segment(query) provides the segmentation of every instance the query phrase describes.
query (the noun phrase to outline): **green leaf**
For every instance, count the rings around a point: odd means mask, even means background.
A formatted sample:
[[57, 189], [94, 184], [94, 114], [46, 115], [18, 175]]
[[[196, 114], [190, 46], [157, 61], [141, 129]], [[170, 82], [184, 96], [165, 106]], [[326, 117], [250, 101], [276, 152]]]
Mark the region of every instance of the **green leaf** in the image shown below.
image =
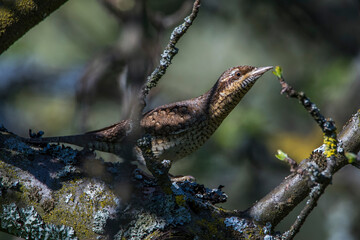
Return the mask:
[[287, 157], [288, 159], [288, 155], [284, 152], [281, 150], [277, 150], [277, 154], [274, 156], [277, 158], [282, 161], [284, 161]]
[[279, 78], [282, 78], [282, 68], [280, 66], [276, 66], [274, 71], [272, 73]]
[[345, 155], [348, 160], [349, 163], [351, 164], [357, 161], [357, 157], [356, 154], [350, 152], [346, 152]]

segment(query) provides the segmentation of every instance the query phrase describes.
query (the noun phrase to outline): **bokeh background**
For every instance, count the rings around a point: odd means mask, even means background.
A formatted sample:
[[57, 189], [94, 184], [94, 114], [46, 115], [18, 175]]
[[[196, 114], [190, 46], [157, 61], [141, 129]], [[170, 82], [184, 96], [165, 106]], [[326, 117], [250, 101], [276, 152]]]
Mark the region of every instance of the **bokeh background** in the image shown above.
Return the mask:
[[[179, 0], [70, 0], [65, 5], [31, 30], [0, 56], [0, 122], [9, 130], [21, 136], [27, 136], [29, 127], [35, 131], [44, 130], [46, 136], [75, 134], [103, 127], [127, 118], [133, 104], [135, 92], [157, 63], [161, 50], [165, 46], [172, 30], [189, 13], [192, 2]], [[340, 128], [360, 106], [360, 12], [359, 2], [355, 0], [325, 0], [313, 1], [307, 0], [279, 1], [257, 0], [204, 0], [199, 15], [194, 24], [178, 44], [179, 51], [167, 73], [150, 95], [147, 109], [171, 102], [195, 97], [207, 91], [214, 83], [223, 71], [230, 67], [240, 65], [269, 66], [282, 65], [286, 80], [298, 90], [303, 90], [320, 108], [325, 116], [332, 117]], [[270, 72], [263, 76], [224, 122], [211, 139], [196, 153], [174, 164], [171, 173], [195, 176], [198, 182], [212, 188], [224, 185], [229, 198], [224, 208], [244, 210], [276, 186], [289, 172], [289, 168], [274, 157], [277, 149], [281, 149], [298, 162], [309, 156], [312, 150], [322, 144], [322, 133], [305, 111], [296, 101], [279, 95], [280, 85]], [[340, 239], [345, 240], [360, 239], [359, 223], [360, 219], [360, 171], [349, 166], [338, 173], [296, 239]], [[300, 207], [275, 229], [285, 231], [295, 219]], [[117, 157], [107, 154], [99, 153], [106, 161], [120, 161]], [[0, 235], [0, 239], [9, 239], [8, 235]]]

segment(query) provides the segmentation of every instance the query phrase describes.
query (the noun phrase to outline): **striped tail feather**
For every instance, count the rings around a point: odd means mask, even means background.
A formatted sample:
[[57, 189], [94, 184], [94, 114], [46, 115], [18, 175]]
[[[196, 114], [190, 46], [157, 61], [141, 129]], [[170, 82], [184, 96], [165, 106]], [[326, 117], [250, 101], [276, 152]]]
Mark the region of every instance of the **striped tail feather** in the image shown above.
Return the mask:
[[121, 150], [120, 144], [126, 136], [128, 136], [131, 130], [131, 124], [129, 120], [125, 120], [121, 122], [99, 130], [88, 132], [84, 134], [64, 136], [52, 137], [28, 138], [22, 138], [25, 142], [36, 145], [41, 145], [49, 143], [64, 143], [71, 144], [91, 149], [118, 154]]

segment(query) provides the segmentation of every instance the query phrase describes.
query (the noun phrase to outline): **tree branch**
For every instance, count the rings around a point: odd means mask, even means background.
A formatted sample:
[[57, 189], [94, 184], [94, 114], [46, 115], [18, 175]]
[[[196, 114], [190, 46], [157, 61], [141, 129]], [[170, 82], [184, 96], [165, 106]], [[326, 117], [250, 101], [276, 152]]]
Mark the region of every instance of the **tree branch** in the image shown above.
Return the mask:
[[[173, 195], [165, 194], [154, 178], [131, 166], [118, 163], [108, 163], [96, 158], [91, 152], [74, 150], [70, 148], [57, 145], [49, 145], [42, 149], [31, 147], [20, 141], [22, 139], [0, 128], [0, 153], [2, 157], [0, 161], [0, 230], [20, 237], [34, 239], [42, 239], [46, 236], [50, 239], [150, 239], [195, 239], [207, 239], [209, 235], [214, 239], [236, 239], [253, 234], [264, 236], [263, 227], [246, 220], [241, 220], [231, 216], [231, 212], [218, 208], [214, 204], [226, 201], [227, 197], [221, 190], [221, 186], [217, 189], [209, 189], [194, 182], [180, 182], [170, 184]], [[244, 228], [250, 232], [240, 232], [235, 229]]]
[[[310, 158], [301, 162], [296, 173], [292, 174], [285, 178], [283, 182], [245, 212], [246, 215], [262, 223], [270, 222], [274, 227], [286, 216], [303, 200], [307, 197], [310, 192], [311, 188], [308, 183], [309, 183], [308, 177], [301, 173], [307, 171], [312, 162], [319, 163], [324, 160], [323, 153], [324, 149], [321, 147], [314, 151]], [[338, 136], [338, 140], [343, 151], [352, 152], [358, 152], [360, 148], [360, 109], [348, 122], [344, 127], [342, 131]], [[337, 156], [337, 160], [333, 171], [335, 172], [348, 164], [347, 158], [343, 155], [341, 150]]]
[[16, 1], [2, 1], [0, 4], [0, 54], [10, 47], [13, 43], [21, 37], [28, 31], [48, 16], [59, 7], [68, 0], [51, 0], [53, 1], [45, 0], [18, 0]]
[[[250, 208], [245, 211], [245, 215], [265, 224], [269, 221], [274, 227], [286, 216], [303, 200], [308, 196], [313, 186], [315, 182], [319, 181], [316, 175], [323, 176], [329, 173], [327, 181], [318, 183], [315, 183], [316, 188], [313, 193], [311, 200], [301, 215], [305, 218], [315, 205], [317, 200], [329, 183], [332, 175], [341, 168], [349, 163], [347, 159], [344, 155], [344, 152], [358, 152], [360, 148], [360, 131], [359, 118], [360, 112], [358, 111], [349, 121], [343, 129], [338, 138], [339, 146], [338, 148], [339, 152], [335, 157], [329, 157], [336, 153], [336, 144], [335, 151], [327, 146], [316, 149], [313, 153], [310, 158], [301, 162], [296, 172], [290, 175], [277, 187]], [[303, 94], [298, 94], [287, 86], [282, 82], [283, 87], [297, 98], [300, 97], [303, 105], [309, 110], [312, 115], [322, 128], [325, 133], [325, 140], [327, 140], [326, 135], [328, 130], [329, 137], [333, 135], [332, 130], [328, 129], [335, 129], [334, 126], [329, 128], [328, 124], [317, 110], [316, 106], [312, 104]], [[293, 230], [301, 226], [301, 222], [298, 222]], [[316, 178], [309, 182], [309, 178], [315, 176]], [[328, 146], [334, 142], [329, 141]], [[301, 216], [299, 221], [304, 221]]]
[[175, 28], [171, 34], [169, 42], [161, 55], [160, 63], [158, 67], [148, 76], [147, 81], [142, 90], [141, 95], [141, 104], [144, 104], [140, 109], [140, 113], [146, 105], [145, 100], [150, 90], [157, 85], [157, 83], [160, 79], [166, 72], [167, 69], [171, 63], [171, 61], [176, 54], [178, 53], [178, 49], [175, 47], [180, 38], [184, 35], [191, 25], [197, 16], [200, 6], [202, 0], [195, 0], [192, 10], [191, 14], [187, 17], [185, 19], [184, 23]]
[[[172, 196], [166, 195], [155, 179], [130, 166], [117, 163], [105, 163], [97, 158], [91, 153], [84, 151], [79, 152], [68, 147], [49, 145], [42, 149], [32, 148], [20, 141], [18, 137], [0, 127], [0, 194], [0, 230], [22, 237], [30, 236], [34, 238], [48, 234], [58, 239], [69, 239], [65, 237], [76, 235], [79, 239], [116, 238], [143, 238], [152, 236], [152, 239], [179, 239], [175, 236], [187, 236], [181, 239], [192, 239], [197, 236], [201, 240], [213, 235], [215, 239], [241, 239], [255, 236], [261, 239], [270, 234], [273, 227], [307, 196], [310, 190], [308, 176], [301, 174], [302, 168], [305, 172], [315, 162], [320, 163], [325, 160], [322, 154], [323, 148], [319, 148], [309, 159], [302, 162], [296, 172], [288, 177], [275, 189], [246, 212], [246, 216], [235, 211], [227, 211], [213, 205], [226, 200], [226, 195], [219, 189], [208, 189], [194, 182], [171, 183]], [[360, 147], [360, 110], [348, 122], [339, 136], [340, 143], [344, 151], [356, 152]], [[339, 154], [334, 168], [334, 172], [349, 163], [346, 157]]]
[[324, 153], [327, 163], [325, 170], [319, 173], [319, 169], [316, 164], [308, 168], [306, 174], [312, 182], [309, 182], [312, 186], [310, 194], [310, 198], [307, 202], [304, 208], [298, 216], [288, 232], [283, 233], [283, 240], [292, 240], [298, 232], [311, 212], [317, 204], [317, 202], [331, 181], [334, 168], [336, 161], [337, 148], [336, 129], [335, 123], [331, 119], [327, 119], [320, 113], [320, 109], [302, 92], [297, 92], [289, 85], [285, 81], [283, 77], [281, 68], [277, 66], [274, 73], [278, 78], [282, 87], [281, 93], [286, 93], [288, 97], [296, 98], [311, 115], [318, 124], [324, 134], [324, 144], [325, 148]]

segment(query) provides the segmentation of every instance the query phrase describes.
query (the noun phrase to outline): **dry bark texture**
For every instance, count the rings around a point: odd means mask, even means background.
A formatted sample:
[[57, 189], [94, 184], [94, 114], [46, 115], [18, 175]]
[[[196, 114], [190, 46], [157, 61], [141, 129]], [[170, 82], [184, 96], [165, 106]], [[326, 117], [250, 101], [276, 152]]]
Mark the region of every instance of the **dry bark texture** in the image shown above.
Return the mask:
[[[18, 137], [2, 129], [0, 136], [0, 178], [1, 196], [0, 200], [1, 210], [0, 216], [1, 230], [17, 236], [44, 239], [55, 236], [60, 239], [194, 239], [261, 239], [267, 237], [280, 238], [272, 233], [272, 228], [286, 216], [301, 200], [305, 199], [310, 191], [309, 178], [298, 171], [289, 175], [280, 185], [246, 211], [229, 211], [216, 207], [216, 203], [225, 202], [227, 197], [220, 189], [209, 189], [194, 182], [186, 182], [173, 183], [171, 187], [173, 194], [165, 194], [154, 179], [131, 165], [116, 163], [105, 163], [91, 152], [74, 150], [69, 147], [54, 145], [43, 148], [33, 148], [20, 141]], [[349, 121], [338, 137], [344, 151], [357, 152], [360, 148], [360, 124], [358, 111]], [[321, 164], [323, 160], [320, 147], [312, 157], [301, 164], [299, 169], [304, 168], [311, 162]], [[337, 160], [336, 171], [346, 165], [347, 160], [340, 151]]]

